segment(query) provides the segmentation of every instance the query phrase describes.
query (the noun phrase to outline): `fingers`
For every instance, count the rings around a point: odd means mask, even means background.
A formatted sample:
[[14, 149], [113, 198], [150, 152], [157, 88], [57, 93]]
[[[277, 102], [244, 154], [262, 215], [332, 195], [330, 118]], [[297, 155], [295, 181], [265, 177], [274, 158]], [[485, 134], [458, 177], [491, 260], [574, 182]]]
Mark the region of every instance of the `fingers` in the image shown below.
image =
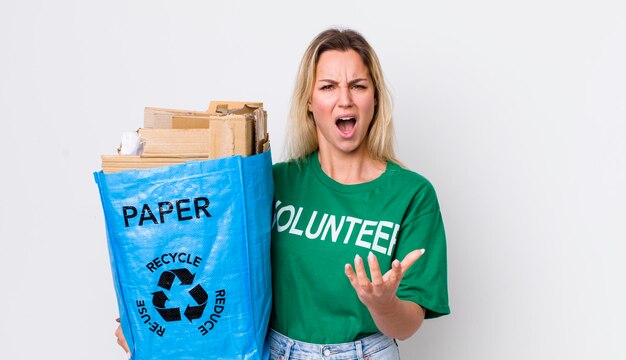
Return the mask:
[[345, 264], [344, 271], [350, 282], [353, 286], [354, 288], [356, 281], [356, 275], [353, 270], [352, 266], [348, 263], [349, 264]]
[[123, 348], [126, 353], [129, 353], [130, 351], [127, 343], [124, 336], [121, 325], [118, 325], [118, 326], [115, 332], [115, 336], [117, 337], [117, 343]]
[[372, 280], [372, 284], [376, 287], [376, 286], [380, 286], [384, 284], [383, 276], [382, 276], [379, 264], [375, 255], [370, 251], [368, 255], [368, 263]]
[[358, 286], [362, 288], [363, 289], [368, 289], [371, 285], [364, 266], [363, 259], [357, 254], [355, 257], [355, 262], [356, 278]]
[[[351, 264], [345, 264], [344, 271], [350, 282], [357, 292], [364, 291], [369, 292], [371, 289], [371, 283], [365, 270], [363, 259], [357, 254], [354, 259], [354, 270]], [[377, 261], [374, 259], [376, 263], [376, 267], [378, 270], [379, 278], [381, 278], [379, 269]], [[372, 265], [370, 257], [368, 255], [368, 262], [370, 262], [370, 271]]]
[[411, 252], [405, 256], [400, 265], [401, 265], [401, 273], [403, 276], [405, 272], [424, 254], [425, 250], [426, 249], [419, 249]]
[[394, 283], [399, 283], [399, 282], [403, 275], [401, 263], [397, 259], [392, 262], [392, 268], [388, 271], [387, 271], [383, 277], [383, 278], [385, 282]]
[[346, 275], [355, 289], [358, 287], [368, 290], [372, 285], [375, 287], [381, 286], [388, 282], [393, 283], [397, 283], [401, 280], [405, 273], [424, 253], [425, 249], [418, 249], [407, 254], [401, 262], [397, 259], [392, 262], [392, 268], [383, 275], [382, 275], [379, 263], [375, 255], [370, 251], [367, 258], [371, 277], [371, 283], [366, 272], [363, 260], [358, 254], [354, 257], [354, 269], [351, 264], [346, 264], [344, 270]]

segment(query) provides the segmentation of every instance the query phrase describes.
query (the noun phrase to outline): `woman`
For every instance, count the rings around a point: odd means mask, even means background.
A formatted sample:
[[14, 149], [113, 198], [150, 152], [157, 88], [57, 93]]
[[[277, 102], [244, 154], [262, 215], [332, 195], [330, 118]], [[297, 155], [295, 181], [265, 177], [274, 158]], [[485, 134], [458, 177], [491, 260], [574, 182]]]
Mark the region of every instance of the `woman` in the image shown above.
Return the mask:
[[[399, 355], [395, 339], [407, 339], [417, 331], [424, 319], [448, 314], [445, 235], [436, 195], [430, 183], [419, 175], [403, 168], [395, 158], [392, 143], [391, 103], [377, 56], [365, 39], [356, 31], [329, 29], [319, 34], [308, 47], [301, 62], [292, 103], [287, 162], [274, 165], [275, 203], [272, 238], [273, 307], [268, 337], [272, 359], [334, 358], [349, 359], [398, 359]], [[117, 341], [128, 351], [119, 328]]]
[[448, 314], [445, 237], [436, 195], [430, 183], [419, 175], [401, 167], [395, 158], [392, 143], [391, 103], [376, 54], [364, 38], [356, 31], [331, 29], [320, 33], [308, 47], [301, 62], [293, 98], [288, 149], [289, 162], [274, 165], [275, 195], [275, 214], [272, 237], [272, 258], [274, 302], [269, 334], [272, 358], [310, 358], [335, 355], [349, 358], [390, 359], [399, 358], [397, 346], [393, 338], [406, 339], [415, 333], [424, 319]]

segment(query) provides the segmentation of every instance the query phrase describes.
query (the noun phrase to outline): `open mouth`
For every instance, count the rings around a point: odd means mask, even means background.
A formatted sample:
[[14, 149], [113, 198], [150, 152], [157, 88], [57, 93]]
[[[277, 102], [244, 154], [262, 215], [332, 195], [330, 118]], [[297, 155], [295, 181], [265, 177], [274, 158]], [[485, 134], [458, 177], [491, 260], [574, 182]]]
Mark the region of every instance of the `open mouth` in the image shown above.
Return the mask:
[[336, 124], [338, 128], [342, 133], [347, 134], [351, 133], [355, 127], [356, 123], [356, 118], [354, 117], [341, 117], [336, 120]]

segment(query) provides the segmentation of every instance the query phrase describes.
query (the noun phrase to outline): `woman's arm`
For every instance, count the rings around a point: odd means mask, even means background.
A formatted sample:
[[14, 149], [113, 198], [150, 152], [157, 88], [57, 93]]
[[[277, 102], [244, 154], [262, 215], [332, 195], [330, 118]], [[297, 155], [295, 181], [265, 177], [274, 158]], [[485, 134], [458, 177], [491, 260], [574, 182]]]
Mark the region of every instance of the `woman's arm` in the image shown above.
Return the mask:
[[364, 263], [360, 256], [355, 257], [355, 273], [350, 263], [345, 265], [345, 273], [361, 301], [368, 309], [379, 330], [385, 335], [402, 340], [409, 338], [418, 330], [424, 320], [425, 312], [418, 304], [397, 298], [396, 292], [403, 275], [424, 252], [424, 249], [411, 251], [402, 261], [394, 260], [391, 269], [382, 276], [380, 267], [376, 258], [371, 251], [368, 257], [368, 263], [372, 280], [370, 281], [365, 271]]

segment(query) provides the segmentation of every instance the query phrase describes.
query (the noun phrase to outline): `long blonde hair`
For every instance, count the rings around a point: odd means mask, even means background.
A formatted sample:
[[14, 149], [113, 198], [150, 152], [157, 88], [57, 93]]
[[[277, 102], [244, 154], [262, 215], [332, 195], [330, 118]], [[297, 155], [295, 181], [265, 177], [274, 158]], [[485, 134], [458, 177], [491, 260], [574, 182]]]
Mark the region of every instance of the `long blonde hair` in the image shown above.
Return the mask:
[[354, 30], [330, 28], [320, 33], [310, 44], [304, 54], [300, 63], [291, 103], [290, 120], [287, 133], [287, 159], [299, 159], [308, 155], [318, 149], [318, 142], [315, 123], [312, 113], [308, 111], [308, 104], [312, 96], [317, 64], [322, 53], [331, 50], [337, 50], [344, 51], [353, 50], [357, 52], [369, 70], [374, 85], [376, 105], [374, 114], [366, 140], [370, 156], [375, 160], [398, 162], [395, 157], [393, 140], [392, 105], [390, 94], [384, 81], [382, 69], [376, 53], [362, 35]]

